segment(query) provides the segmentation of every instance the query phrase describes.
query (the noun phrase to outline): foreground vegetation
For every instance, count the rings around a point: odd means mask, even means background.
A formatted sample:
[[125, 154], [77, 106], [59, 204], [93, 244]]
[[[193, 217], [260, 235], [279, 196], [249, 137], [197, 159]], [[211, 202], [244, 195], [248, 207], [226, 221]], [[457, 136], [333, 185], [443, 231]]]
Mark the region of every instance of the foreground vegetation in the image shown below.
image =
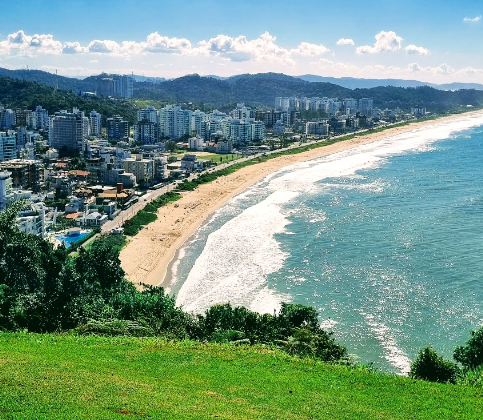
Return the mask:
[[279, 314], [259, 314], [242, 307], [234, 309], [228, 304], [214, 306], [201, 315], [188, 314], [175, 305], [175, 298], [166, 294], [163, 288], [141, 285], [136, 286], [126, 280], [119, 259], [119, 249], [123, 243], [120, 236], [105, 236], [93, 242], [89, 249], [80, 248], [77, 255], [70, 255], [66, 247], [53, 248], [52, 244], [36, 236], [20, 232], [15, 222], [21, 203], [15, 203], [0, 213], [0, 331], [26, 331], [42, 333], [75, 329], [80, 334], [126, 335], [137, 336], [155, 336], [178, 340], [190, 339], [202, 341], [273, 345], [289, 353], [331, 362], [348, 363], [346, 349], [336, 343], [331, 334], [320, 328], [316, 310], [302, 305], [283, 304]]
[[182, 419], [383, 419], [480, 419], [483, 415], [481, 389], [432, 383], [369, 372], [361, 367], [357, 369], [294, 358], [279, 351], [265, 348], [189, 342], [169, 342], [154, 338], [142, 339], [122, 337], [81, 337], [74, 335], [0, 333], [0, 419], [119, 419], [123, 418]]

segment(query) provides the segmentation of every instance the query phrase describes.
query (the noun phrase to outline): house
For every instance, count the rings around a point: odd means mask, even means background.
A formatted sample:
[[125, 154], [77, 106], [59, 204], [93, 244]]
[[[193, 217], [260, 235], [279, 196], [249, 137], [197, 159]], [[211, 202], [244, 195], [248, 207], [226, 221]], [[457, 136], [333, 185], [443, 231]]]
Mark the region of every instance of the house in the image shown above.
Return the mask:
[[100, 226], [105, 223], [108, 219], [108, 215], [101, 215], [99, 212], [95, 211], [86, 216], [85, 218], [85, 222], [86, 226]]

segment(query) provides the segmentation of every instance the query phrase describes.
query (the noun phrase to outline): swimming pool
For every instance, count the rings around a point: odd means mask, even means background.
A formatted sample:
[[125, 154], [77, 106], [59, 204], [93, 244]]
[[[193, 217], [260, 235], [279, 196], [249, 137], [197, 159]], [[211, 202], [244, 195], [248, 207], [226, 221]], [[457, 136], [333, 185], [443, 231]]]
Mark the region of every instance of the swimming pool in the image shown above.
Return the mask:
[[77, 235], [70, 235], [70, 236], [65, 234], [59, 235], [55, 235], [55, 238], [62, 243], [68, 248], [69, 247], [74, 243], [79, 241], [86, 237], [90, 232], [88, 231], [84, 231]]

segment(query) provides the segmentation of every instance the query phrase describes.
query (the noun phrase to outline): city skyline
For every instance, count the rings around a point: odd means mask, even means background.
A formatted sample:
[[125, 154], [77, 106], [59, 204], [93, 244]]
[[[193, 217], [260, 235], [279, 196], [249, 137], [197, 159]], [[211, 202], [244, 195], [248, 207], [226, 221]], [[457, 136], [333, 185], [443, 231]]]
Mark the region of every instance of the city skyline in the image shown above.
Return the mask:
[[127, 0], [117, 4], [107, 1], [80, 0], [74, 3], [55, 0], [15, 3], [3, 8], [0, 26], [0, 67], [11, 69], [37, 69], [72, 77], [84, 77], [102, 72], [172, 78], [190, 74], [228, 76], [244, 73], [278, 72], [293, 75], [311, 74], [334, 77], [383, 78], [411, 79], [434, 83], [465, 82], [483, 83], [483, 56], [477, 52], [483, 51], [483, 5], [475, 0], [459, 5], [449, 1], [399, 2], [395, 0], [359, 2], [349, 0], [340, 5], [308, 0], [301, 6], [285, 0], [258, 2], [247, 0], [242, 4], [230, 1], [222, 2], [211, 0], [178, 2], [147, 0], [141, 3]]

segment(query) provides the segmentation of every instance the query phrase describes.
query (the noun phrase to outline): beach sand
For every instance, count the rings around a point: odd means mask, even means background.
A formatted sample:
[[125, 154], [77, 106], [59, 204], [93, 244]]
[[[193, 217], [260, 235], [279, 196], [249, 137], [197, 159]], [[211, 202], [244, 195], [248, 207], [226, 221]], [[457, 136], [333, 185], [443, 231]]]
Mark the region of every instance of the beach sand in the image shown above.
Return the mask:
[[[232, 198], [274, 171], [293, 164], [314, 159], [326, 155], [342, 151], [398, 134], [451, 119], [462, 118], [461, 114], [429, 121], [415, 122], [402, 127], [390, 128], [381, 132], [373, 133], [336, 143], [297, 154], [283, 156], [243, 168], [232, 174], [221, 177], [211, 183], [201, 185], [194, 191], [184, 193], [181, 199], [158, 210], [158, 219], [141, 230], [135, 237], [131, 238], [120, 254], [121, 265], [125, 272], [127, 279], [136, 284], [142, 283], [165, 287], [168, 292], [170, 288], [169, 279], [166, 275], [167, 269], [176, 252], [195, 231], [207, 217]], [[481, 115], [483, 111], [476, 112]]]

